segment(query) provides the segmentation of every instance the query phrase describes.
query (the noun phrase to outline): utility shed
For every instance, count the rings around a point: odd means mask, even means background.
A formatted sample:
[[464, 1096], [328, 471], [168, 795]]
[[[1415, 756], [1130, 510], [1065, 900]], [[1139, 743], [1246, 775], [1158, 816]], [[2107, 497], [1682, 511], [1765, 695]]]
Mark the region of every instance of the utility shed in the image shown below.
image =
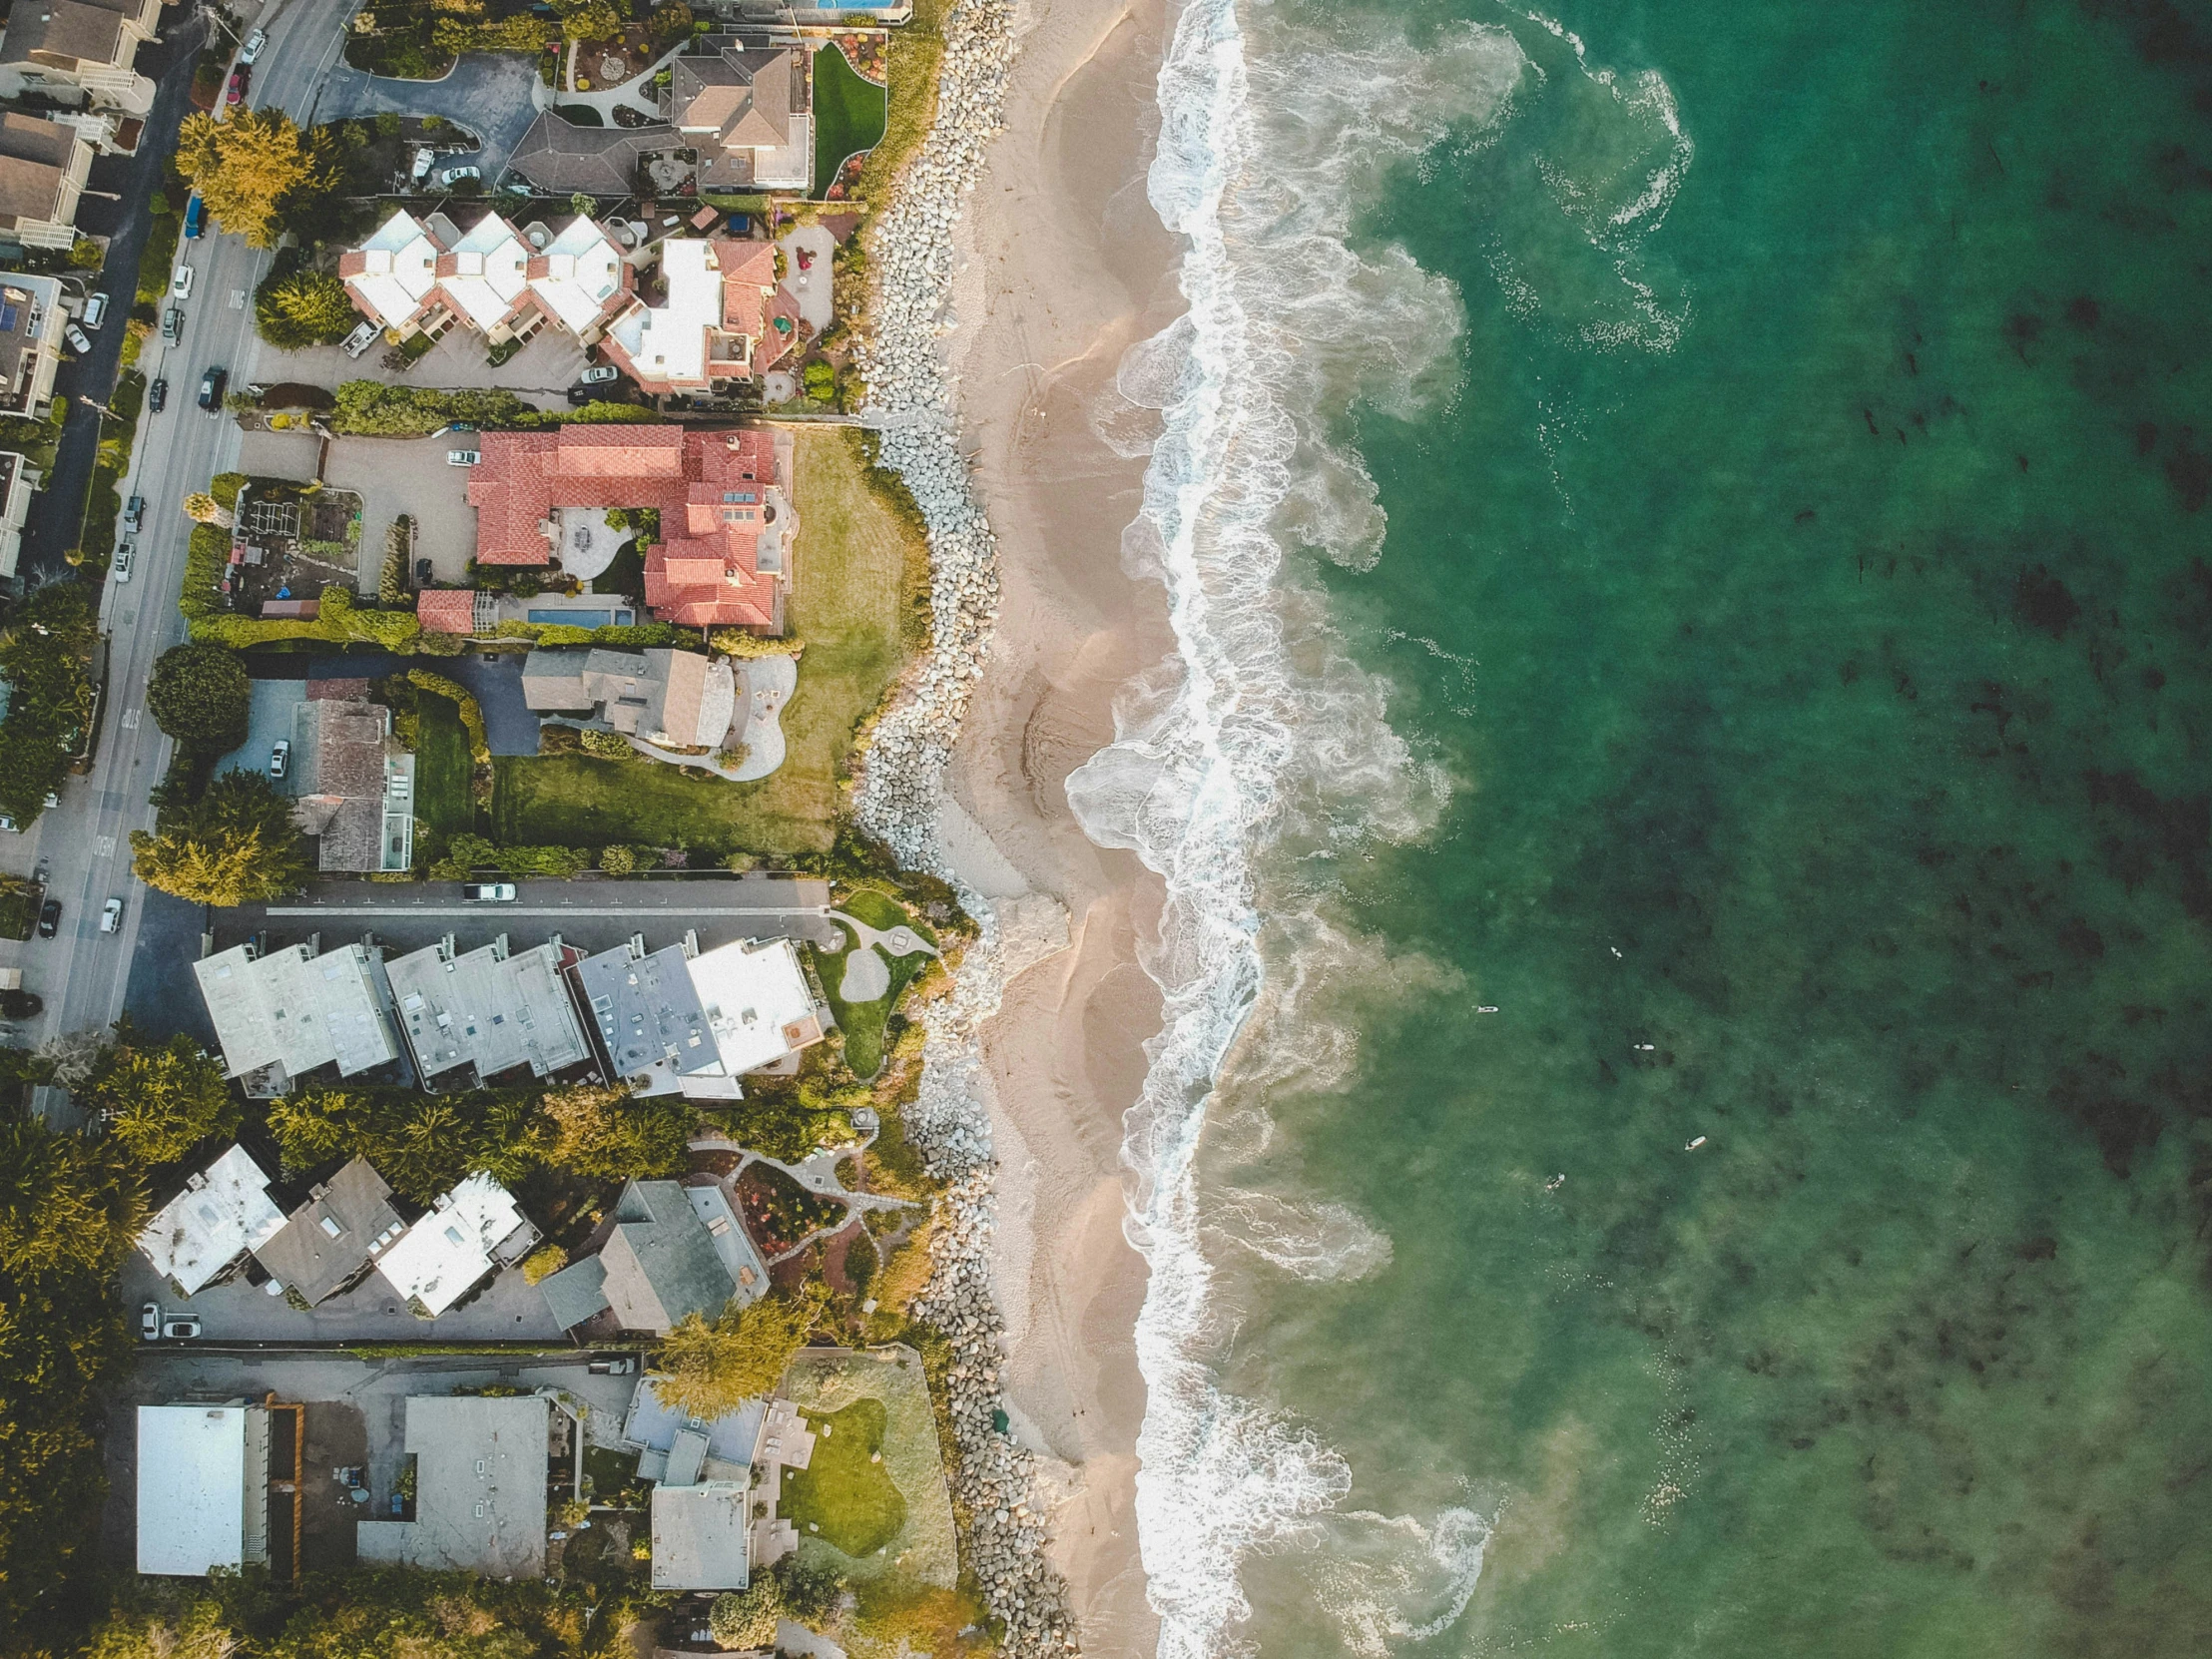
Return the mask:
[[140, 1247], [155, 1267], [188, 1298], [220, 1278], [250, 1251], [257, 1251], [284, 1228], [284, 1215], [268, 1196], [269, 1178], [245, 1148], [233, 1146], [205, 1171], [189, 1176], [185, 1189], [157, 1213], [140, 1236]]
[[526, 1064], [538, 1079], [588, 1060], [591, 1054], [561, 978], [561, 951], [552, 941], [511, 953], [505, 936], [466, 953], [457, 953], [452, 935], [442, 941], [389, 962], [386, 971], [404, 1033], [426, 1087], [469, 1087]]
[[220, 1405], [177, 1403], [137, 1407], [137, 1571], [146, 1574], [203, 1577], [214, 1567], [236, 1572], [245, 1565], [267, 1563], [270, 1466], [269, 1413], [263, 1406], [238, 1403]]
[[255, 1248], [255, 1256], [276, 1280], [313, 1306], [360, 1279], [373, 1259], [402, 1235], [406, 1227], [389, 1202], [390, 1188], [365, 1160], [356, 1158], [310, 1192], [308, 1202], [296, 1210], [275, 1236]]
[[351, 1076], [391, 1062], [400, 1054], [382, 964], [363, 944], [353, 943], [317, 956], [302, 943], [260, 955], [247, 943], [195, 962], [194, 971], [223, 1052], [226, 1076], [244, 1079], [249, 1096], [268, 1098], [285, 1094], [302, 1075], [333, 1063], [341, 1076]]
[[412, 1520], [359, 1522], [356, 1551], [362, 1563], [406, 1565], [429, 1570], [461, 1570], [492, 1578], [542, 1578], [545, 1572], [550, 1406], [543, 1397], [410, 1396], [406, 1399], [404, 1449], [415, 1462], [415, 1515]]

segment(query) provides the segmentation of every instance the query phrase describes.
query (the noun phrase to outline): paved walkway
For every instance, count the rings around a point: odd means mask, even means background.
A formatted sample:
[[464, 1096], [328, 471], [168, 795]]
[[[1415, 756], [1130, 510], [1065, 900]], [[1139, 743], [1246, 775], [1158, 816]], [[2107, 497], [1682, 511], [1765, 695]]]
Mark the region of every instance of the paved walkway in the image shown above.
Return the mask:
[[892, 956], [903, 956], [919, 952], [941, 958], [941, 951], [923, 940], [910, 928], [902, 924], [888, 930], [878, 930], [840, 910], [832, 909], [827, 913], [833, 919], [852, 929], [859, 945], [876, 945]]

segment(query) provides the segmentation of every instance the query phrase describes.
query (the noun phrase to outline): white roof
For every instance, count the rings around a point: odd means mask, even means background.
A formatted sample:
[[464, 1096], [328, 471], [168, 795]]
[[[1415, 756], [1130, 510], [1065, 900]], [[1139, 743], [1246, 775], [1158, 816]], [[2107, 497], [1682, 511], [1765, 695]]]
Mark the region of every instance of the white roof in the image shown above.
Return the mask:
[[381, 965], [357, 942], [314, 957], [304, 944], [288, 946], [256, 958], [245, 944], [195, 962], [194, 970], [225, 1057], [226, 1075], [236, 1077], [278, 1063], [292, 1079], [332, 1061], [345, 1076], [394, 1060], [399, 1052], [380, 979]]
[[422, 1303], [432, 1317], [441, 1314], [493, 1270], [493, 1249], [527, 1223], [513, 1197], [490, 1174], [479, 1171], [439, 1198], [434, 1208], [414, 1224], [378, 1261], [377, 1270], [404, 1298]]
[[366, 258], [366, 271], [345, 279], [388, 327], [414, 314], [436, 281], [435, 265], [439, 249], [419, 222], [403, 210], [393, 214], [359, 250]]
[[548, 273], [530, 280], [530, 288], [565, 327], [578, 332], [594, 324], [608, 301], [621, 291], [622, 254], [595, 222], [579, 216], [543, 251]]
[[665, 242], [661, 259], [668, 302], [662, 307], [635, 306], [609, 329], [643, 377], [653, 380], [702, 380], [706, 374], [708, 330], [719, 327], [723, 313], [723, 287], [720, 270], [713, 261], [711, 244], [701, 239]]
[[688, 963], [695, 989], [707, 1016], [725, 1070], [734, 1076], [773, 1063], [799, 1045], [786, 1037], [785, 1026], [814, 1019], [813, 998], [792, 943], [787, 938], [760, 942], [736, 942], [702, 953]]
[[269, 1177], [242, 1147], [233, 1146], [153, 1218], [139, 1239], [141, 1247], [158, 1271], [177, 1283], [187, 1297], [195, 1294], [247, 1251], [260, 1247], [284, 1227], [285, 1217], [268, 1195]]
[[455, 270], [437, 278], [446, 297], [482, 330], [503, 323], [529, 285], [527, 272], [530, 250], [507, 221], [495, 214], [486, 215], [449, 251]]
[[247, 1519], [250, 1505], [267, 1503], [267, 1425], [257, 1437], [261, 1455], [260, 1479], [249, 1480], [249, 1416], [262, 1408], [240, 1405], [158, 1404], [137, 1407], [137, 1566], [140, 1573], [202, 1577], [214, 1566], [238, 1570], [249, 1556]]

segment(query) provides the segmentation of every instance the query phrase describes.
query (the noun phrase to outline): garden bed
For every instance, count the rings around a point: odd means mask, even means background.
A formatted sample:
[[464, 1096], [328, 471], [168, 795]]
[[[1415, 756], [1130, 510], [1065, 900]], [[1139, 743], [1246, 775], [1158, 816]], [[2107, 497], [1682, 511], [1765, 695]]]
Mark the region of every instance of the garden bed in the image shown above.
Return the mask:
[[779, 1256], [797, 1247], [809, 1235], [841, 1222], [849, 1212], [843, 1203], [812, 1192], [776, 1166], [757, 1162], [748, 1166], [737, 1180], [737, 1192], [747, 1229], [766, 1256]]

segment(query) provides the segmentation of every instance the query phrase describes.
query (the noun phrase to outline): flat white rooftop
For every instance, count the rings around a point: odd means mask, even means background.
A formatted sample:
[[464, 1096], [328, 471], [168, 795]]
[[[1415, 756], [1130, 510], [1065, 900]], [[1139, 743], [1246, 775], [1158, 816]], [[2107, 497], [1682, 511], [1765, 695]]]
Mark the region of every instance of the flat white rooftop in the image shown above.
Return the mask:
[[546, 942], [511, 954], [503, 938], [470, 951], [455, 954], [449, 940], [391, 960], [385, 968], [400, 1021], [425, 1081], [468, 1067], [483, 1081], [525, 1064], [539, 1078], [589, 1059], [589, 1050], [561, 978], [558, 947]]
[[510, 1257], [537, 1237], [511, 1194], [488, 1173], [478, 1172], [447, 1193], [378, 1259], [377, 1270], [406, 1301], [419, 1304], [432, 1318], [443, 1313], [484, 1278], [501, 1261], [500, 1246], [522, 1233], [528, 1240], [506, 1252]]
[[357, 942], [315, 957], [304, 944], [284, 947], [258, 957], [244, 944], [195, 962], [194, 971], [223, 1051], [227, 1076], [238, 1077], [275, 1066], [289, 1080], [334, 1061], [341, 1075], [351, 1075], [394, 1060], [399, 1052], [381, 981], [382, 966]]
[[137, 1566], [140, 1573], [201, 1577], [217, 1566], [235, 1571], [248, 1563], [266, 1562], [269, 1467], [268, 1412], [253, 1405], [160, 1404], [137, 1407]]
[[248, 1251], [260, 1248], [282, 1230], [286, 1219], [268, 1195], [269, 1177], [243, 1147], [233, 1146], [205, 1171], [190, 1177], [186, 1189], [154, 1216], [140, 1237], [140, 1246], [154, 1266], [190, 1297], [216, 1278]]

